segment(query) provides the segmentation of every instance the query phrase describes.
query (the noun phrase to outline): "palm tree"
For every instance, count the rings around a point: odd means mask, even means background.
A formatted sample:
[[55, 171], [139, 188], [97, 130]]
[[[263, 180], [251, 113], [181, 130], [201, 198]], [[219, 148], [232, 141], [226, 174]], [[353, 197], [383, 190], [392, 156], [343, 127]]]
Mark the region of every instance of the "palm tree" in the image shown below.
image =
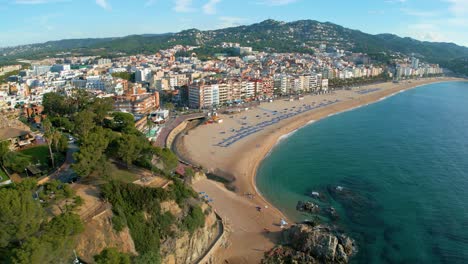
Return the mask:
[[54, 129], [51, 123], [48, 119], [43, 120], [44, 136], [48, 145], [50, 157], [51, 159], [52, 167], [55, 168], [55, 163], [54, 154], [52, 150], [52, 144], [54, 144], [56, 149], [58, 143], [61, 136], [60, 132]]

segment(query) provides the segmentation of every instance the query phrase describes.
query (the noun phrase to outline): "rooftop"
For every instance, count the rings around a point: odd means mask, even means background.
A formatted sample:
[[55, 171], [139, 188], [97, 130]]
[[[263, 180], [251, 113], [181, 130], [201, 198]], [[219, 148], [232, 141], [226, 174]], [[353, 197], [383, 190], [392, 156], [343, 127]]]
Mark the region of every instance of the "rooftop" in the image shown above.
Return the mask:
[[15, 128], [0, 128], [0, 141], [27, 135], [31, 132], [26, 130]]

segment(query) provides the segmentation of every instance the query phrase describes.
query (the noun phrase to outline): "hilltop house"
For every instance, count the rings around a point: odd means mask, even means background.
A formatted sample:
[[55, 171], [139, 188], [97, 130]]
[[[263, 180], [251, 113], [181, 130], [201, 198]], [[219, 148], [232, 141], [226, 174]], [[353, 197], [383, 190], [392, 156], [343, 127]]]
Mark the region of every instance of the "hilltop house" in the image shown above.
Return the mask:
[[32, 143], [34, 139], [34, 137], [31, 133], [30, 131], [25, 130], [17, 128], [7, 127], [3, 128], [0, 128], [0, 141], [4, 141], [7, 140], [11, 142], [10, 148], [13, 150], [26, 146]]

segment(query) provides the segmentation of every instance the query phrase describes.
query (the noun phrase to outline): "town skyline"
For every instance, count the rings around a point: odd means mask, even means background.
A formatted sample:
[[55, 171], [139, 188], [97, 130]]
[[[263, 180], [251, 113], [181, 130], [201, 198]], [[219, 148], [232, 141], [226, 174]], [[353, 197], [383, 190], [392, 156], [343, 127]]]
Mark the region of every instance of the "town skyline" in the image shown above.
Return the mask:
[[[302, 0], [245, 0], [240, 2], [225, 0], [178, 0], [174, 1], [140, 0], [129, 3], [113, 0], [101, 0], [81, 2], [74, 0], [7, 0], [0, 8], [0, 34], [0, 47], [23, 45], [66, 39], [121, 37], [130, 35], [171, 33], [193, 28], [204, 30], [211, 30], [257, 23], [267, 19], [289, 22], [297, 20], [314, 20], [333, 23], [372, 34], [390, 33], [419, 40], [437, 42], [452, 42], [459, 45], [468, 46], [468, 36], [462, 33], [468, 31], [468, 0], [434, 0], [430, 1], [404, 0], [362, 1], [358, 3], [344, 3], [340, 2], [314, 3]], [[332, 5], [341, 7], [331, 9]], [[128, 12], [128, 10], [136, 10], [139, 12]], [[23, 17], [22, 21], [17, 19]]]

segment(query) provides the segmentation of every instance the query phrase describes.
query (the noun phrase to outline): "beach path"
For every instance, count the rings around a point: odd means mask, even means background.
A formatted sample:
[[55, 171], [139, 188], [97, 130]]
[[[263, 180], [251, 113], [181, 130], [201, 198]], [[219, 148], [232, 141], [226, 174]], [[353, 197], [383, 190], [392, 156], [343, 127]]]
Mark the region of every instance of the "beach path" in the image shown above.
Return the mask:
[[[265, 204], [255, 196], [251, 198], [247, 195], [242, 195], [229, 191], [220, 183], [206, 179], [193, 184], [193, 188], [198, 192], [203, 192], [213, 200], [211, 204], [213, 208], [218, 214], [223, 216], [223, 220], [227, 234], [228, 242], [218, 250], [215, 255], [217, 259], [220, 263], [259, 263], [265, 252], [274, 246], [274, 241], [277, 241], [280, 229], [279, 224], [281, 218], [276, 210], [272, 209], [271, 207], [265, 208]], [[259, 211], [257, 207], [263, 208]]]

